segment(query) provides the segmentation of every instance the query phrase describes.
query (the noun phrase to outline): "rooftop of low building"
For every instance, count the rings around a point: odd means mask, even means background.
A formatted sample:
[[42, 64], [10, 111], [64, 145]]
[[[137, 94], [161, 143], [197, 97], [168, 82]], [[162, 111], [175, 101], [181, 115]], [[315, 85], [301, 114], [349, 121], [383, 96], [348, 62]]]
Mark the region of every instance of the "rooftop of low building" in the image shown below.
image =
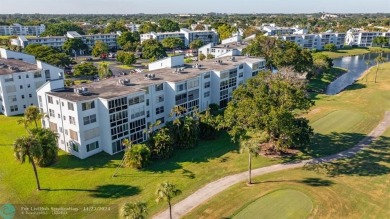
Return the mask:
[[14, 59], [8, 59], [0, 58], [0, 75], [4, 75], [9, 74], [20, 72], [26, 72], [31, 71], [38, 70], [37, 65], [21, 61], [22, 60]]

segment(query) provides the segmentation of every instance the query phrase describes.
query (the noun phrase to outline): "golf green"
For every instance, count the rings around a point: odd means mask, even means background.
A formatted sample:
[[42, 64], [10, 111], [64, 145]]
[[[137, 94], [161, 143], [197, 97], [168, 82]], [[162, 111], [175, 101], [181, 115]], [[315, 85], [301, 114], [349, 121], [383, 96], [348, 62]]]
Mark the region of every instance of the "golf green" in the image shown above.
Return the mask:
[[310, 198], [305, 194], [297, 190], [287, 189], [283, 189], [272, 192], [256, 200], [248, 205], [233, 216], [234, 219], [256, 219], [260, 218], [265, 219], [297, 218], [298, 219], [307, 218], [312, 210], [313, 204]]

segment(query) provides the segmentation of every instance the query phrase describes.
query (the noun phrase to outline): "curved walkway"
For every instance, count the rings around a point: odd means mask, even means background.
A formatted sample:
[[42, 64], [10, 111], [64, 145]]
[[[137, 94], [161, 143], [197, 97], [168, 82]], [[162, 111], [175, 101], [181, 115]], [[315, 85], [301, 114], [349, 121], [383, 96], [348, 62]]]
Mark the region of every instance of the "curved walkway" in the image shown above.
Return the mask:
[[[371, 142], [382, 135], [390, 125], [390, 112], [386, 112], [383, 120], [363, 139], [355, 146], [345, 151], [332, 155], [320, 158], [280, 164], [264, 167], [252, 170], [252, 177], [258, 176], [269, 173], [284, 170], [302, 167], [308, 163], [317, 163], [328, 162], [336, 159], [347, 158], [353, 156], [360, 151], [371, 144]], [[178, 203], [172, 206], [172, 214], [173, 218], [180, 218], [212, 197], [235, 184], [247, 180], [247, 172], [242, 172], [242, 173], [231, 175], [209, 183]], [[152, 218], [159, 219], [169, 219], [169, 211], [168, 209], [156, 215]]]

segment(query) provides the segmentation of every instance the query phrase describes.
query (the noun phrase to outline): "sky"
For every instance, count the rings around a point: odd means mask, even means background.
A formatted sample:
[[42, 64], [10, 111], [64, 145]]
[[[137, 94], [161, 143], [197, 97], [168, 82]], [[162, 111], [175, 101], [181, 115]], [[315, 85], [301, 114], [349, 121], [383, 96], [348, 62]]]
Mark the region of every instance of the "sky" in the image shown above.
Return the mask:
[[169, 13], [206, 13], [210, 12], [229, 13], [314, 13], [318, 12], [341, 13], [375, 13], [379, 12], [390, 13], [390, 0], [0, 0], [0, 14], [27, 13], [56, 14], [129, 14], [144, 13], [148, 14]]

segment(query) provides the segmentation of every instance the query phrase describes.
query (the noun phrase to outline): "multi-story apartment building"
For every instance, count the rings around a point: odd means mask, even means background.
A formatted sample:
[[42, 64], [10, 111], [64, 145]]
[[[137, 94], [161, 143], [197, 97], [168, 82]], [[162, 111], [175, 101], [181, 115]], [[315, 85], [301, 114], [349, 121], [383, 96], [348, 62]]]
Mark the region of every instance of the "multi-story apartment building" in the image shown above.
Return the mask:
[[182, 39], [185, 46], [186, 47], [188, 47], [191, 42], [198, 39], [202, 41], [204, 45], [211, 43], [215, 46], [218, 42], [218, 35], [214, 30], [208, 31], [209, 30], [201, 31], [193, 31], [183, 28], [178, 32], [165, 32], [159, 33], [153, 32], [145, 34], [140, 34], [141, 43], [146, 40], [151, 39], [155, 39], [161, 42], [164, 39], [169, 37], [173, 37]]
[[15, 39], [10, 40], [11, 45], [19, 46], [23, 48], [30, 44], [36, 44], [50, 46], [57, 48], [62, 48], [62, 47], [68, 38], [80, 38], [88, 45], [91, 50], [97, 40], [102, 41], [108, 45], [110, 49], [118, 49], [117, 39], [118, 35], [117, 33], [101, 34], [81, 35], [74, 31], [70, 31], [64, 36], [59, 36], [37, 37], [31, 37], [27, 38], [24, 36], [19, 36]]
[[140, 24], [136, 24], [130, 23], [129, 24], [125, 24], [126, 29], [127, 28], [132, 32], [139, 32], [139, 29], [141, 25]]
[[373, 41], [376, 37], [381, 36], [388, 38], [390, 41], [390, 31], [386, 32], [367, 32], [360, 29], [351, 29], [347, 32], [346, 37], [346, 44], [352, 46], [364, 47], [373, 46]]
[[273, 23], [271, 24], [266, 24], [259, 28], [260, 30], [264, 31], [266, 36], [277, 36], [295, 34], [306, 34], [307, 32], [307, 30], [305, 29], [301, 29], [297, 27], [278, 27]]
[[59, 79], [63, 77], [63, 69], [61, 69], [37, 60], [32, 56], [3, 49], [0, 48], [0, 106], [1, 104], [0, 112], [7, 116], [17, 115], [24, 113], [25, 108], [31, 105], [38, 105], [36, 90], [39, 88], [47, 81]]
[[147, 72], [131, 74], [99, 81], [81, 86], [65, 87], [63, 80], [51, 81], [38, 89], [37, 93], [41, 110], [50, 116], [43, 121], [43, 126], [49, 128], [58, 133], [60, 148], [82, 159], [103, 151], [110, 154], [114, 154], [124, 149], [121, 141], [128, 139], [135, 143], [146, 141], [147, 137], [144, 131], [150, 124], [160, 121], [162, 127], [166, 122], [171, 120], [170, 113], [173, 106], [183, 106], [189, 113], [195, 109], [203, 111], [213, 102], [224, 108], [232, 97], [233, 90], [263, 69], [265, 65], [265, 60], [260, 58], [238, 57], [234, 60], [225, 58], [208, 61], [197, 62], [190, 65], [184, 63], [184, 56], [174, 56], [150, 64]]
[[38, 26], [23, 26], [17, 23], [14, 24], [9, 26], [0, 26], [0, 34], [1, 36], [12, 35], [21, 35], [34, 36], [38, 36], [44, 32], [46, 28], [44, 24], [42, 24]]
[[318, 34], [294, 34], [290, 35], [276, 36], [276, 38], [287, 41], [293, 42], [299, 45], [300, 47], [308, 49], [314, 49], [323, 50], [325, 45], [330, 43], [335, 44], [338, 48], [342, 48], [344, 45], [345, 37], [345, 33], [322, 33]]

